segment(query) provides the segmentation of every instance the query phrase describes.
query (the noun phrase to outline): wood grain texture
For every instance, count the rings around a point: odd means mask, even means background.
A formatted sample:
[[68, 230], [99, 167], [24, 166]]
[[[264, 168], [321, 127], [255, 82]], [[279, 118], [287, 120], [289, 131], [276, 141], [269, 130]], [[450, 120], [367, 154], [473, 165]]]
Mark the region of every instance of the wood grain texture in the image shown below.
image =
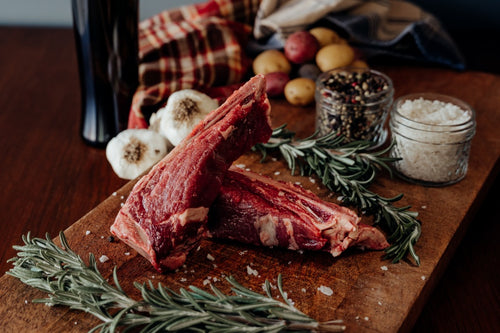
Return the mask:
[[[190, 257], [185, 270], [162, 276], [156, 273], [145, 260], [120, 242], [108, 242], [109, 226], [132, 185], [115, 177], [104, 156], [104, 152], [84, 145], [78, 134], [80, 103], [74, 44], [70, 30], [48, 29], [0, 28], [0, 49], [10, 52], [0, 52], [0, 106], [0, 142], [5, 160], [0, 173], [0, 184], [3, 190], [0, 200], [0, 231], [2, 235], [0, 273], [4, 273], [11, 266], [5, 262], [16, 254], [10, 246], [20, 243], [20, 236], [31, 230], [33, 235], [42, 236], [47, 232], [54, 236], [64, 228], [73, 247], [85, 258], [89, 252], [108, 255], [111, 260], [99, 266], [108, 277], [115, 263], [124, 288], [133, 291], [131, 281], [163, 281], [175, 288], [192, 284], [202, 287], [204, 279], [233, 274], [244, 284], [259, 291], [264, 278], [274, 279], [280, 271], [285, 274], [284, 284], [299, 308], [319, 319], [344, 318], [351, 332], [368, 331], [393, 332], [411, 330], [423, 307], [423, 314], [414, 331], [472, 331], [478, 326], [485, 332], [498, 330], [498, 286], [488, 283], [498, 270], [492, 272], [489, 263], [497, 263], [494, 240], [487, 232], [475, 232], [490, 242], [478, 247], [475, 239], [458, 248], [459, 257], [453, 257], [472, 220], [472, 227], [484, 226], [478, 230], [488, 230], [496, 215], [480, 205], [486, 196], [488, 205], [498, 205], [498, 190], [487, 196], [499, 170], [500, 142], [499, 134], [500, 76], [476, 72], [457, 72], [434, 68], [388, 67], [379, 68], [393, 79], [397, 95], [422, 91], [431, 91], [457, 96], [472, 105], [478, 114], [477, 134], [473, 141], [469, 173], [461, 183], [444, 188], [426, 188], [383, 177], [372, 187], [383, 195], [406, 194], [400, 205], [410, 203], [419, 211], [423, 224], [423, 235], [416, 248], [422, 259], [422, 267], [415, 267], [407, 261], [394, 265], [382, 260], [380, 252], [351, 252], [334, 260], [324, 253], [299, 255], [294, 253], [204, 240], [202, 248]], [[33, 299], [44, 295], [7, 276], [0, 278], [0, 328], [6, 332], [52, 331], [56, 332], [85, 331], [97, 323], [91, 316], [61, 308], [50, 308], [29, 303]], [[273, 101], [273, 125], [286, 123], [301, 136], [309, 135], [314, 126], [314, 108], [291, 107], [282, 101]], [[254, 170], [273, 175], [280, 170], [279, 179], [298, 181], [325, 198], [329, 192], [306, 178], [292, 177], [281, 161], [260, 163], [257, 155], [248, 154], [238, 161]], [[334, 295], [328, 297], [316, 290], [321, 285], [332, 287]], [[258, 271], [259, 278], [247, 274], [247, 265]], [[445, 271], [451, 259], [452, 265], [464, 264], [451, 272]], [[435, 288], [444, 284], [449, 290], [441, 289], [432, 294]], [[444, 273], [444, 279], [460, 281], [455, 284], [440, 280]], [[435, 305], [424, 305], [431, 295]], [[473, 300], [461, 305], [453, 299], [463, 300]], [[208, 253], [215, 257], [214, 262], [206, 259]], [[224, 284], [217, 280], [216, 285], [224, 288]], [[471, 281], [477, 281], [477, 285], [470, 286]]]

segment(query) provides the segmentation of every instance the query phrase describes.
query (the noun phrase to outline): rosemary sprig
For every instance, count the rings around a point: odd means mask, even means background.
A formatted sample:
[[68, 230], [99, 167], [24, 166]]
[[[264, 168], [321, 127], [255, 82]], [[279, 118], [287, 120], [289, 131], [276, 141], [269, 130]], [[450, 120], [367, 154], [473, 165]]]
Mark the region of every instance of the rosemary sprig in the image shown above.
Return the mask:
[[175, 292], [159, 283], [156, 288], [150, 280], [147, 284], [133, 283], [142, 293], [142, 300], [137, 301], [129, 297], [120, 286], [115, 266], [113, 273], [114, 287], [99, 273], [94, 255], [90, 253], [88, 265], [71, 249], [62, 231], [59, 236], [63, 248], [58, 247], [47, 234], [45, 239], [31, 238], [29, 233], [22, 237], [24, 245], [13, 247], [18, 251], [17, 256], [9, 260], [15, 266], [6, 273], [19, 279], [24, 283], [48, 293], [48, 298], [34, 300], [34, 302], [50, 305], [61, 305], [90, 313], [103, 322], [90, 331], [114, 332], [118, 329], [140, 328], [142, 332], [178, 331], [195, 332], [289, 332], [293, 331], [312, 332], [339, 332], [345, 329], [340, 320], [318, 322], [296, 309], [283, 291], [281, 274], [277, 282], [279, 292], [284, 302], [273, 299], [270, 281], [265, 282], [265, 295], [254, 292], [241, 285], [232, 277], [227, 278], [233, 294], [226, 295], [211, 284], [211, 293], [194, 286]]
[[386, 257], [397, 263], [409, 253], [419, 266], [420, 260], [414, 249], [414, 245], [420, 237], [421, 231], [421, 224], [417, 219], [418, 213], [410, 210], [410, 206], [397, 208], [393, 204], [404, 196], [400, 194], [392, 198], [385, 198], [367, 189], [380, 170], [385, 168], [392, 176], [392, 170], [388, 163], [395, 162], [399, 158], [383, 157], [393, 145], [379, 151], [371, 152], [366, 150], [374, 145], [367, 141], [359, 141], [344, 143], [344, 137], [333, 133], [319, 138], [316, 132], [311, 136], [304, 139], [295, 140], [295, 133], [286, 129], [286, 124], [274, 129], [270, 140], [266, 143], [256, 145], [252, 149], [261, 152], [263, 161], [271, 151], [279, 151], [287, 163], [293, 175], [299, 168], [301, 175], [309, 175], [316, 174], [328, 189], [341, 194], [344, 203], [358, 207], [365, 215], [374, 215], [374, 223], [378, 224], [391, 235], [387, 238], [392, 244], [386, 251]]

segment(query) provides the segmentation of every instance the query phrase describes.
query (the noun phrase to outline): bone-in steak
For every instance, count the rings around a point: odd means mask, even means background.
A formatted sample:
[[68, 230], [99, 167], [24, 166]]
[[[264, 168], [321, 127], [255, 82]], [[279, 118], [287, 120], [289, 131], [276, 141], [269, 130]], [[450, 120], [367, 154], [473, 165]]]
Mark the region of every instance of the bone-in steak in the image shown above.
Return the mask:
[[261, 76], [256, 76], [231, 95], [222, 106], [208, 115], [206, 119], [195, 128], [192, 133], [162, 160], [146, 175], [138, 181], [111, 227], [111, 232], [148, 259], [159, 272], [176, 269], [184, 263], [189, 252], [199, 241], [205, 231], [208, 209], [219, 193], [222, 180], [232, 162], [258, 142], [267, 142], [272, 132], [269, 119], [270, 107], [265, 91], [265, 79]]
[[278, 181], [268, 177], [234, 167], [231, 167], [227, 173], [222, 186], [220, 194], [210, 209], [208, 227], [210, 235], [216, 238], [233, 240], [255, 245], [274, 246], [296, 250], [317, 250], [326, 251], [336, 257], [349, 247], [355, 246], [373, 249], [383, 249], [389, 246], [384, 235], [377, 229], [371, 226], [360, 223], [360, 219], [355, 212], [347, 208], [322, 200], [313, 193], [295, 184]]

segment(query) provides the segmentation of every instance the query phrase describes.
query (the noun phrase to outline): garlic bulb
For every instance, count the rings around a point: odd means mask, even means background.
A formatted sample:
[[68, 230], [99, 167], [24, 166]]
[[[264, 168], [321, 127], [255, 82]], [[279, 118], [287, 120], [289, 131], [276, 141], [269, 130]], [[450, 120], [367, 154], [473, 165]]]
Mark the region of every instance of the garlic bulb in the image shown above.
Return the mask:
[[207, 95], [192, 89], [185, 89], [172, 93], [169, 97], [165, 106], [156, 113], [151, 116], [150, 121], [150, 129], [157, 130], [160, 134], [164, 136], [175, 146], [179, 144], [185, 137], [189, 135], [193, 128], [204, 119], [207, 114], [218, 107], [218, 102]]
[[169, 149], [168, 141], [161, 135], [151, 130], [145, 129], [128, 129], [121, 132], [108, 143], [106, 149], [106, 156], [114, 171], [120, 178], [127, 179], [133, 179], [139, 176], [165, 156]]

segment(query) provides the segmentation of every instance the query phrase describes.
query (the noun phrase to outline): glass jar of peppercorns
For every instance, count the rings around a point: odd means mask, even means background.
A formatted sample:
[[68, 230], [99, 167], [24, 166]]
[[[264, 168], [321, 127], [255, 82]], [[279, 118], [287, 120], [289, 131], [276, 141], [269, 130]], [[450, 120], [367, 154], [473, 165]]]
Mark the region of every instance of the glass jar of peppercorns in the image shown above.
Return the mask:
[[391, 79], [383, 73], [368, 68], [353, 68], [345, 67], [328, 71], [321, 74], [316, 81], [316, 129], [322, 137], [334, 131], [340, 135], [344, 135], [346, 142], [364, 140], [373, 142], [375, 148], [381, 145], [386, 141], [387, 131], [384, 126], [388, 114], [393, 100], [394, 89]]

